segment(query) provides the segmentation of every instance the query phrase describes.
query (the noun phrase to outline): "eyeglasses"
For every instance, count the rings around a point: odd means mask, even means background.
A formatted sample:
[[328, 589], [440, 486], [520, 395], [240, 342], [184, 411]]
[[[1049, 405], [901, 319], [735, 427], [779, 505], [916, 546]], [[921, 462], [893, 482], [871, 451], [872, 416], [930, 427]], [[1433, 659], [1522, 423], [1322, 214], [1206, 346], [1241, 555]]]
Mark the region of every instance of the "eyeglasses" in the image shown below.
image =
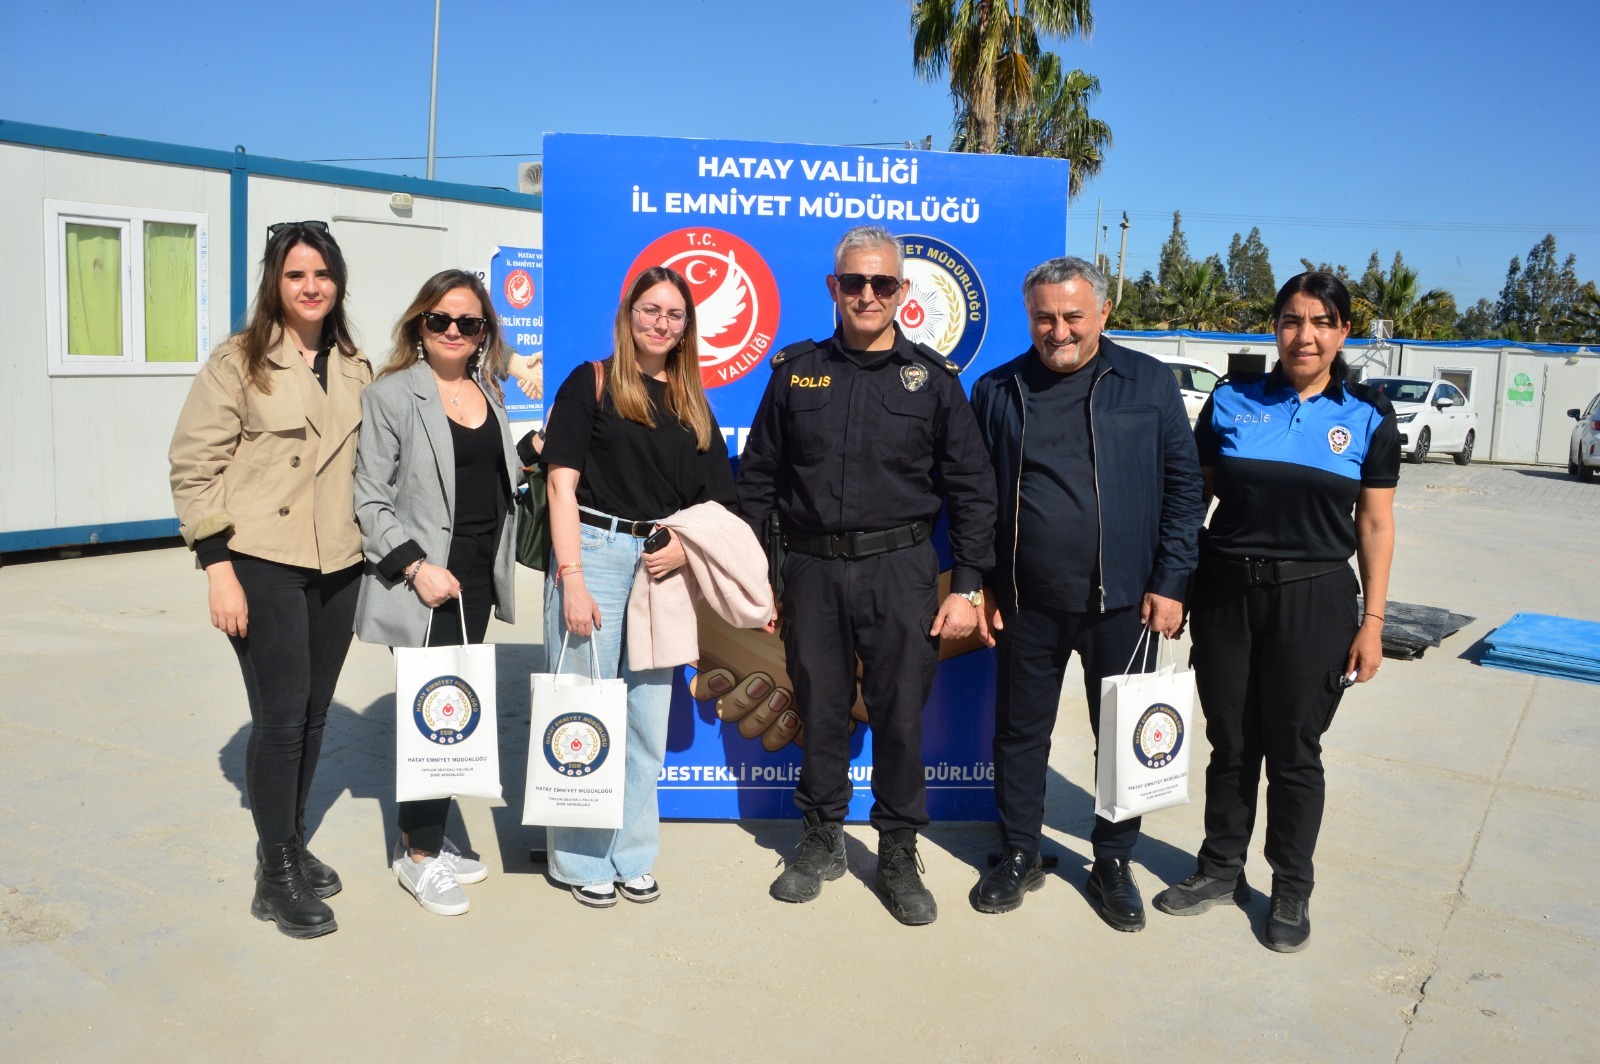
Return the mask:
[[631, 308], [641, 325], [647, 328], [653, 327], [664, 318], [670, 331], [677, 332], [686, 329], [687, 313], [681, 310], [664, 311], [659, 307], [652, 305], [644, 305]]
[[422, 324], [430, 333], [442, 335], [447, 332], [451, 324], [455, 324], [460, 334], [465, 337], [475, 337], [486, 328], [487, 319], [479, 316], [466, 316], [452, 317], [443, 313], [430, 311], [421, 315]]
[[284, 230], [297, 227], [302, 227], [319, 231], [325, 233], [329, 233], [329, 225], [326, 221], [314, 220], [307, 220], [295, 222], [280, 222], [267, 226], [267, 237], [270, 241]]
[[869, 283], [874, 293], [879, 299], [889, 299], [904, 285], [902, 279], [888, 275], [865, 275], [858, 273], [838, 274], [835, 279], [839, 290], [848, 296], [858, 296]]

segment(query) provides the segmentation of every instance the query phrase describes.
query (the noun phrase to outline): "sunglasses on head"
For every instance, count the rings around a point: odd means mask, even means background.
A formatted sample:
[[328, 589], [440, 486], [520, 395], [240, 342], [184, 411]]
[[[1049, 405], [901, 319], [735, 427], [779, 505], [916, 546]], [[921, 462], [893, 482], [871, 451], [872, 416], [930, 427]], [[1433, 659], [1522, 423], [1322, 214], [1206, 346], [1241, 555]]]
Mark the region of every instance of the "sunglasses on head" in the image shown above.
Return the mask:
[[487, 321], [484, 317], [474, 316], [466, 316], [452, 317], [443, 313], [429, 311], [421, 315], [422, 324], [430, 333], [442, 335], [447, 332], [451, 324], [455, 324], [460, 334], [465, 337], [474, 337], [484, 330]]
[[903, 283], [901, 279], [890, 275], [866, 275], [858, 273], [846, 273], [835, 276], [838, 287], [846, 296], [855, 296], [860, 294], [869, 283], [877, 298], [886, 299], [894, 295], [901, 287]]
[[325, 233], [329, 233], [329, 225], [326, 221], [314, 220], [306, 220], [295, 222], [280, 222], [267, 226], [267, 236], [269, 241], [275, 237], [284, 230], [296, 227], [302, 227], [319, 231]]

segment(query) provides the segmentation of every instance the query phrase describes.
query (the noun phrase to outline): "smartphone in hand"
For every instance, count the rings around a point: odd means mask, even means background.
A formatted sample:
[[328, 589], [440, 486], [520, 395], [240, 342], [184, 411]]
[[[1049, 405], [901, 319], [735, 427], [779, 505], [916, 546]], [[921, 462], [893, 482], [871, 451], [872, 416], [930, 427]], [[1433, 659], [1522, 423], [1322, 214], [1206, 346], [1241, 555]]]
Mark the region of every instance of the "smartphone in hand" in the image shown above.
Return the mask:
[[663, 548], [670, 540], [670, 530], [664, 526], [659, 526], [643, 541], [642, 551], [647, 554], [654, 553]]

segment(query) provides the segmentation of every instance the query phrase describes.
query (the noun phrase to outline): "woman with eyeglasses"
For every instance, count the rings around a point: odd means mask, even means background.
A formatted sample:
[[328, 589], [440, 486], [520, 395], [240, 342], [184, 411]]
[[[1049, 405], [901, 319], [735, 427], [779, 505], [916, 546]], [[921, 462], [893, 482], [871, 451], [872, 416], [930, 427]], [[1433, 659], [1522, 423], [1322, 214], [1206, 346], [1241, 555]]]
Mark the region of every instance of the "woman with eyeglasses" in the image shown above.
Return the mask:
[[196, 376], [170, 445], [171, 481], [181, 532], [207, 576], [211, 623], [228, 636], [242, 670], [252, 723], [245, 754], [246, 795], [258, 837], [256, 885], [250, 912], [293, 938], [313, 938], [336, 930], [335, 914], [323, 900], [342, 889], [338, 874], [306, 850], [306, 803], [321, 748], [327, 713], [351, 638], [361, 560], [361, 538], [351, 500], [362, 392], [372, 379], [371, 365], [352, 340], [344, 309], [347, 274], [342, 254], [323, 221], [274, 224], [268, 231], [261, 278], [248, 325], [219, 346]]
[[652, 267], [632, 280], [615, 316], [613, 357], [577, 366], [558, 390], [544, 442], [553, 556], [545, 590], [545, 648], [551, 672], [565, 644], [564, 671], [589, 677], [592, 663], [600, 678], [623, 678], [629, 687], [623, 827], [615, 829], [548, 828], [549, 870], [584, 905], [603, 909], [623, 898], [644, 904], [660, 896], [653, 872], [659, 846], [657, 779], [664, 758], [673, 669], [629, 669], [625, 634], [627, 602], [641, 562], [650, 579], [660, 579], [686, 562], [677, 534], [666, 531], [664, 545], [647, 551], [645, 544], [659, 520], [698, 503], [715, 501], [731, 508], [736, 497], [725, 441], [707, 402], [700, 376], [694, 302], [685, 278], [667, 267]]
[[[364, 641], [404, 647], [459, 645], [463, 624], [470, 643], [483, 642], [492, 609], [506, 623], [514, 619], [514, 523], [511, 498], [520, 474], [501, 391], [509, 354], [482, 280], [465, 270], [446, 270], [427, 279], [394, 329], [395, 351], [364, 397], [356, 476], [356, 507], [367, 561], [356, 618], [356, 634]], [[392, 872], [427, 912], [449, 916], [468, 912], [469, 901], [461, 886], [486, 879], [486, 866], [464, 855], [444, 834], [450, 798], [398, 803], [399, 838], [392, 857]]]

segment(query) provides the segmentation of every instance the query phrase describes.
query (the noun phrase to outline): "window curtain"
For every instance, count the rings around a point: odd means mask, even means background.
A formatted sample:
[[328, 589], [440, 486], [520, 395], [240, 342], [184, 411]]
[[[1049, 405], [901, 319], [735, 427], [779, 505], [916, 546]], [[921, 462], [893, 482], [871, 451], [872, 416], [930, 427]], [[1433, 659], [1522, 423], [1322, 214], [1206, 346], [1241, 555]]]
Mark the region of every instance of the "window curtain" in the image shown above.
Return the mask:
[[195, 226], [175, 223], [146, 222], [143, 226], [145, 362], [195, 362], [197, 357], [196, 231]]
[[68, 317], [67, 330], [67, 351], [69, 355], [97, 355], [121, 357], [123, 353], [122, 318], [122, 241], [120, 229], [68, 222], [65, 226]]

